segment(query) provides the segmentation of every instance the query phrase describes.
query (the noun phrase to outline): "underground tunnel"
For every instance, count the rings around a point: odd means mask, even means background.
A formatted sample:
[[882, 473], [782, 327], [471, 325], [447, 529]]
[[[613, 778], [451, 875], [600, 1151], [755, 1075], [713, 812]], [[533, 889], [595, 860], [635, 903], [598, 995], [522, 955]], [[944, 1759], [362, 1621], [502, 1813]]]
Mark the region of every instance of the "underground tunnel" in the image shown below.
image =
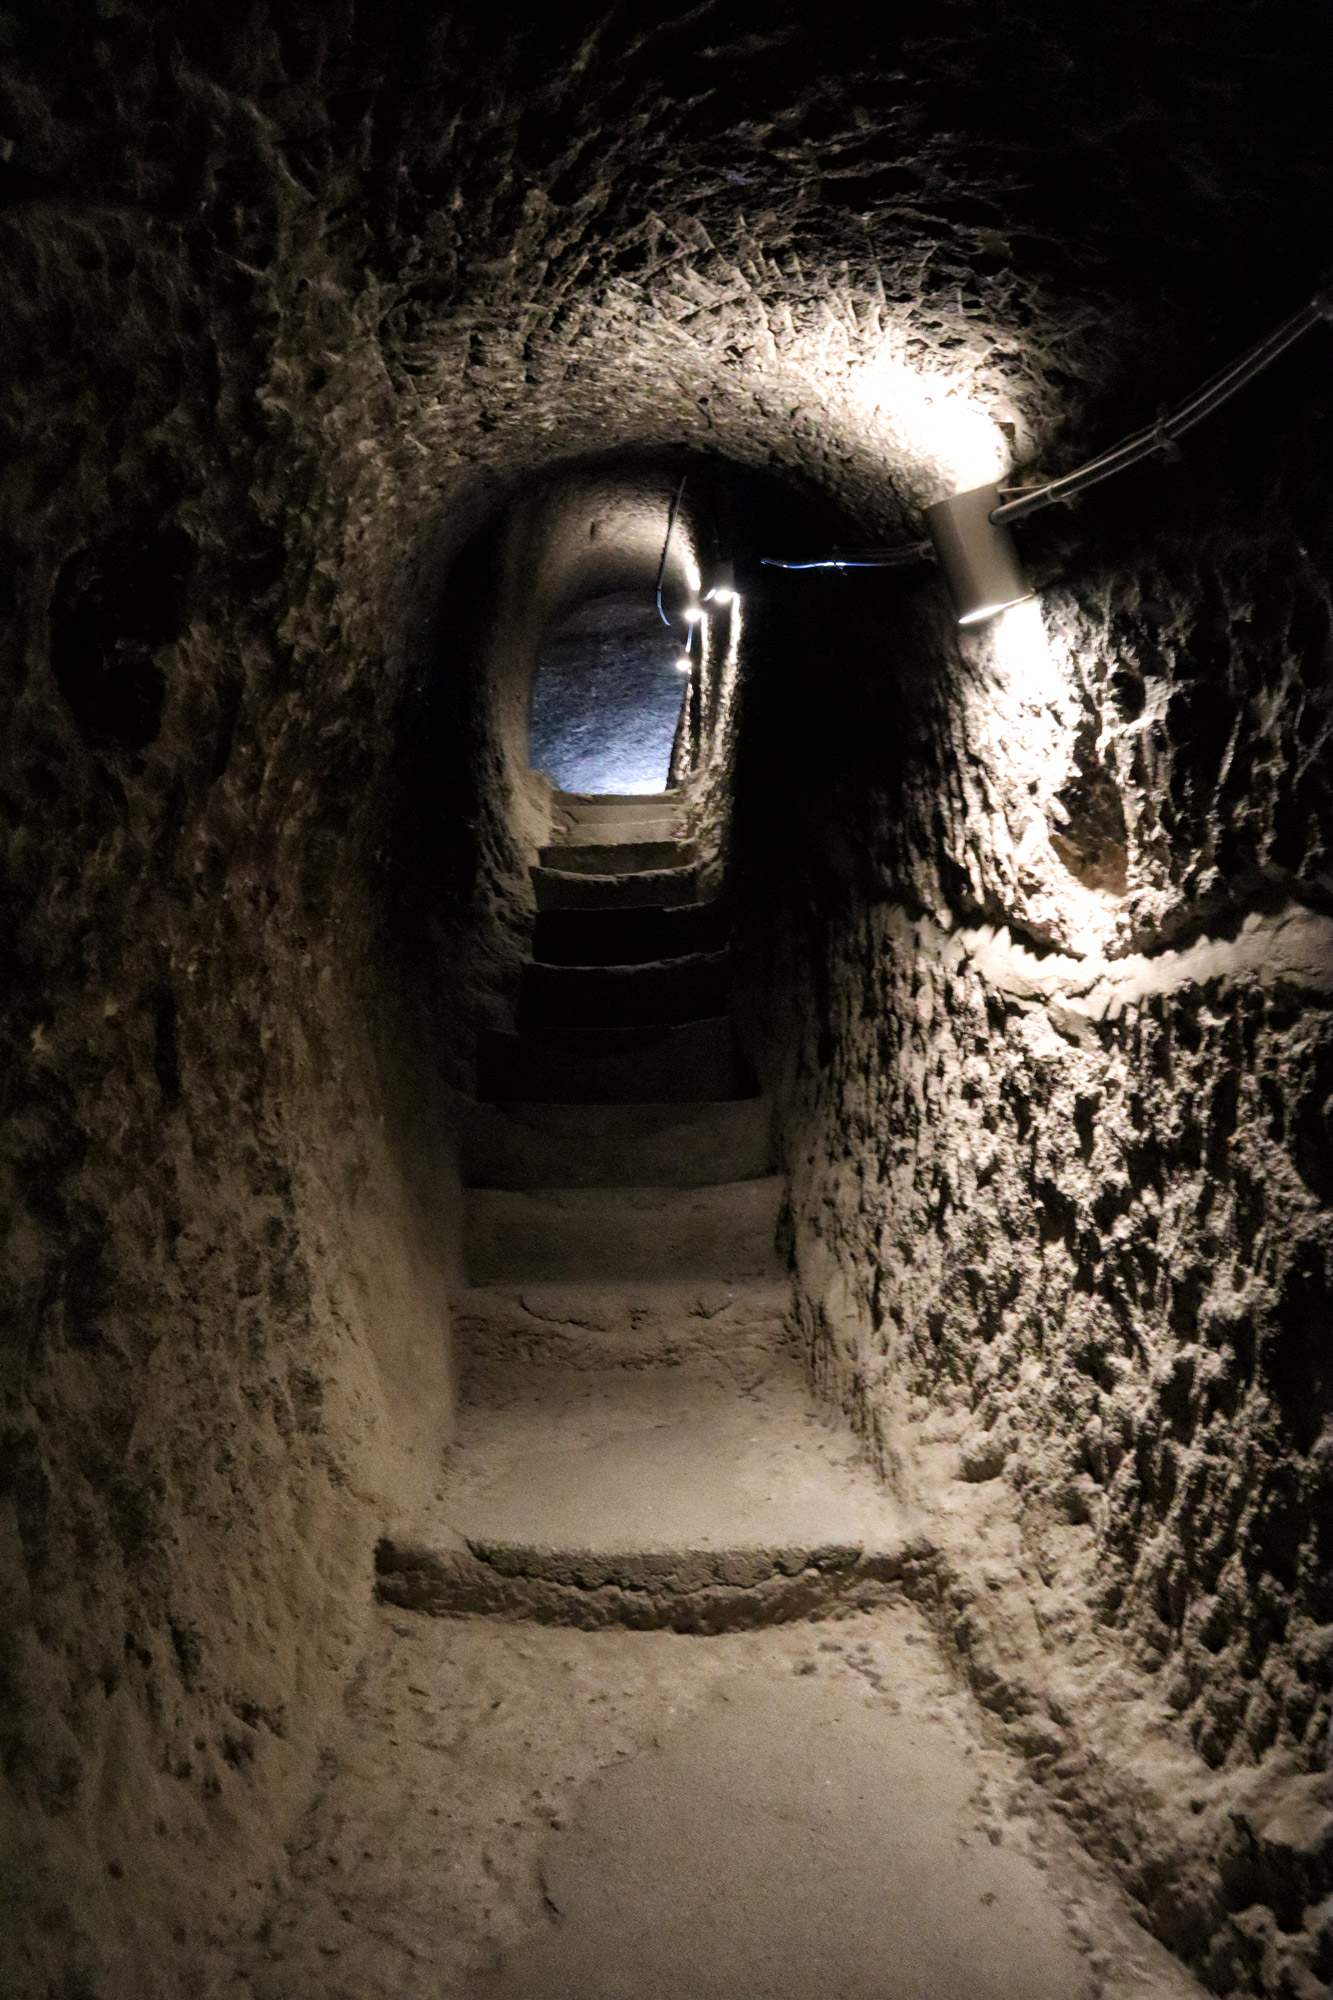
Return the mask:
[[541, 20], [476, 5], [58, 0], [0, 12], [3, 269], [3, 1415], [0, 1419], [0, 1992], [17, 2000], [426, 2000], [808, 2000], [1312, 1999], [1333, 1992], [1333, 623], [1330, 27], [1307, 0], [1135, 0], [1099, 14], [1046, 0], [636, 7], [575, 0]]

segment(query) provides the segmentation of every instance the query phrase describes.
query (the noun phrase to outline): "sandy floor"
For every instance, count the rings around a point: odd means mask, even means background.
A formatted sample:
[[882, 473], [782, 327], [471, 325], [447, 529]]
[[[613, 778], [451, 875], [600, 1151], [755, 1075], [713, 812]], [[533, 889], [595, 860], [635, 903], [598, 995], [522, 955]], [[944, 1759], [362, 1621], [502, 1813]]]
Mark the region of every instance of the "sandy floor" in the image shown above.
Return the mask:
[[906, 1607], [711, 1639], [617, 1630], [591, 1634], [490, 1620], [436, 1620], [383, 1610], [280, 1895], [255, 1936], [217, 1955], [209, 1990], [267, 2000], [440, 2000], [443, 1996], [660, 2000], [844, 1994], [851, 2000], [1179, 2000], [1200, 1990], [1136, 1925], [1120, 1892], [1098, 1875], [1009, 1758], [984, 1742], [972, 1700], [952, 1682], [918, 1614]]

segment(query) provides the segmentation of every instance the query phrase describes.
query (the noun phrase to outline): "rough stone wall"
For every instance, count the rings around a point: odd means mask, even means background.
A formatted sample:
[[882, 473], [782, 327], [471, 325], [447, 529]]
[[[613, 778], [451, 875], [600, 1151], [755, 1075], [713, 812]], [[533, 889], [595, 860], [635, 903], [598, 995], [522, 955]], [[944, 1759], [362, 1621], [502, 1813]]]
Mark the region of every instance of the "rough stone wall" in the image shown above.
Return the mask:
[[[495, 762], [473, 773], [465, 703], [426, 777], [455, 802], [424, 849], [401, 830], [428, 815], [406, 742], [421, 688], [466, 671], [437, 615], [441, 576], [500, 500], [558, 465], [613, 451], [714, 455], [828, 499], [870, 540], [909, 531], [914, 506], [1010, 456], [1062, 464], [1227, 356], [1313, 283], [1330, 190], [1320, 10], [1268, 0], [1124, 5], [1093, 21], [1059, 1], [845, 8], [837, 45], [797, 7], [573, 8], [521, 35], [502, 9], [52, 4], [0, 14], [6, 307], [3, 658], [6, 1244], [3, 1452], [8, 1844], [29, 1863], [12, 1991], [181, 1991], [190, 1935], [220, 1902], [242, 1912], [289, 1825], [357, 1624], [375, 1523], [409, 1499], [446, 1397], [395, 1388], [438, 1362], [450, 1222], [447, 1120], [428, 1079], [466, 1076], [466, 1031], [419, 933], [468, 905], [469, 819], [503, 781]], [[1065, 1090], [986, 1013], [987, 1059], [1018, 1073], [1044, 1158], [1028, 1192], [1008, 1151], [988, 1192], [956, 1173], [941, 1211], [926, 1089], [952, 1132], [971, 1121], [947, 998], [986, 981], [884, 922], [880, 903], [976, 932], [1001, 923], [1074, 956], [1187, 944], [1259, 894], [1306, 897], [1322, 876], [1325, 543], [1302, 562], [1252, 521], [1304, 525], [1327, 491], [1317, 446], [1287, 426], [1280, 453], [1195, 473], [1195, 491], [1245, 486], [1259, 503], [1160, 552], [1142, 523], [1101, 515], [1112, 565], [1051, 606], [1050, 696], [1026, 705], [1017, 663], [955, 656], [930, 582], [888, 586], [873, 614], [808, 636], [801, 730], [771, 786], [784, 811], [768, 864], [815, 885], [822, 914], [792, 924], [785, 1037], [814, 1036], [791, 1075], [791, 1128], [820, 1162], [852, 1157], [872, 1194], [797, 1179], [798, 1239], [811, 1302], [814, 1214], [871, 1303], [887, 1172], [919, 1160], [930, 1258], [898, 1286], [901, 1366], [939, 1408], [973, 1364], [944, 1253], [1009, 1190], [1017, 1241], [1035, 1256], [1049, 1181], [1049, 1312], [1088, 1318], [1087, 1353], [1120, 1354], [1130, 1253], [1098, 1216], [1137, 1063], [1100, 1024], [1070, 1054], [1102, 1102], [1060, 1124]], [[1150, 1091], [1180, 1127], [1159, 1197], [1195, 1261], [1265, 1160], [1275, 1175], [1239, 1290], [1254, 1303], [1255, 1375], [1223, 1422], [1265, 1468], [1294, 1467], [1292, 1548], [1312, 1531], [1318, 1452], [1263, 1430], [1265, 1344], [1324, 1241], [1308, 1172], [1323, 1083], [1276, 1074], [1286, 1127], [1209, 1156], [1209, 1133], [1323, 1017], [1311, 1007], [1260, 1032], [1248, 1009], [1289, 1004], [1242, 981], [1198, 1008], [1167, 995], [1144, 1035], [1176, 1064]], [[1145, 1539], [1102, 1548], [1122, 1619], [1153, 1603], [1151, 1537], [1181, 1519], [1207, 1426], [1159, 1451], [1208, 1394], [1212, 1289], [1185, 1290], [1172, 1331], [1174, 1264], [1129, 1312], [1154, 1356], [1197, 1349], [1189, 1385], [1126, 1350], [1137, 1443], [1118, 1462]], [[1176, 1635], [1171, 1657], [1208, 1668], [1189, 1700], [1229, 1759], [1249, 1737], [1225, 1710], [1260, 1610], [1256, 1584], [1215, 1652]], [[1004, 1361], [989, 1438], [1017, 1425], [1013, 1467], [1063, 1453], [1074, 1420], [1008, 1388], [1025, 1331], [979, 1343]], [[1294, 1609], [1270, 1659], [1288, 1665], [1275, 1742], [1308, 1756]], [[782, 635], [747, 603], [750, 657], [781, 695]], [[1189, 1164], [1190, 1065], [1224, 1084]], [[1027, 546], [1047, 576], [1078, 546], [1046, 527]], [[1185, 1611], [1215, 1594], [1200, 1544], [1186, 1562]], [[1079, 1396], [1126, 1399], [1062, 1358], [1071, 1414]], [[886, 1424], [894, 1396], [857, 1390], [840, 1362], [829, 1379]], [[931, 1052], [918, 1088], [895, 1068], [900, 1034]], [[1281, 1589], [1315, 1618], [1303, 1555]], [[1213, 1187], [1213, 1224], [1170, 1206]], [[932, 397], [967, 420], [952, 446]], [[914, 961], [936, 996], [917, 1022]]]
[[[0, 1492], [3, 1537], [4, 1928], [0, 1982], [6, 1992], [179, 1992], [181, 1958], [213, 1913], [262, 1893], [311, 1782], [322, 1719], [355, 1656], [375, 1535], [428, 1489], [450, 1421], [445, 1292], [451, 1257], [450, 1162], [430, 1119], [433, 1058], [410, 994], [372, 976], [385, 951], [375, 868], [386, 816], [378, 790], [400, 633], [356, 552], [376, 511], [375, 473], [316, 394], [329, 268], [253, 105], [185, 66], [171, 102], [191, 140], [174, 178], [135, 139], [149, 131], [152, 64], [122, 75], [125, 124], [78, 109], [78, 62], [142, 31], [131, 17], [79, 36], [69, 76], [14, 90], [20, 164], [37, 186], [8, 216], [6, 659], [3, 696], [4, 1328]], [[351, 402], [374, 403], [363, 373]]]
[[[1093, 1704], [1048, 1703], [1061, 1726], [1017, 1735], [1149, 1906], [1157, 1928], [1223, 1992], [1315, 1992], [1329, 1976], [1330, 1786], [1333, 1245], [1333, 918], [1328, 841], [1333, 822], [1328, 503], [1298, 414], [1272, 399], [1249, 453], [1219, 439], [1163, 495], [1109, 494], [1037, 558], [1063, 561], [1070, 579], [981, 637], [953, 641], [905, 604], [883, 638], [883, 689], [867, 715], [864, 678], [846, 691], [845, 736], [826, 723], [806, 807], [821, 832], [791, 869], [777, 953], [755, 990], [799, 998], [771, 1034], [787, 1055], [769, 1071], [786, 1106], [798, 1285], [816, 1379], [841, 1402], [891, 1477], [948, 1512], [948, 1484], [1004, 1483], [1044, 1628], [1006, 1667], [968, 1584], [941, 1602], [943, 1625], [995, 1707], [1031, 1708], [1100, 1632], [1119, 1635], [1167, 1740], [1187, 1740], [1200, 1760], [1189, 1803], [1164, 1791], [1160, 1744], [1128, 1746]], [[1085, 1766], [1088, 1741], [1121, 1770], [1097, 1810]], [[1248, 474], [1263, 493], [1260, 528], [1223, 483]], [[793, 694], [787, 722], [769, 721], [768, 760], [807, 719]], [[1062, 1609], [1050, 1597], [1068, 1528]], [[1156, 1801], [1135, 1831], [1134, 1792]], [[1207, 569], [1233, 534], [1242, 554]]]

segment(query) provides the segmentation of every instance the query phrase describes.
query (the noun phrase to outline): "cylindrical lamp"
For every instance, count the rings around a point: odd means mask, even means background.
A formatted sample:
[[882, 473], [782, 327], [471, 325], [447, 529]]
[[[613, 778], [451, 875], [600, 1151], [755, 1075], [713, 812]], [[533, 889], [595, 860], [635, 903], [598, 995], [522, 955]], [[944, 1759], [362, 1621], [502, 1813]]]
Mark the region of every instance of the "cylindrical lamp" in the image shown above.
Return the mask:
[[990, 516], [1000, 504], [999, 486], [993, 482], [926, 507], [925, 520], [957, 612], [959, 625], [978, 623], [1035, 594], [1024, 576], [1009, 529], [994, 523]]

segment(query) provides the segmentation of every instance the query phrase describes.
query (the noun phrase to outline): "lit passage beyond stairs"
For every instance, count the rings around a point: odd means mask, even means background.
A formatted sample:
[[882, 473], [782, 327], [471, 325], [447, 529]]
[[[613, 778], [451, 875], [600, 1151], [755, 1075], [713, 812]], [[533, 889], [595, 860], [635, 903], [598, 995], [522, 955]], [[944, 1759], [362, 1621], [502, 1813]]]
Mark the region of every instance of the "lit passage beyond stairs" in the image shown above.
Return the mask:
[[[477, 1971], [467, 1993], [507, 2000], [1015, 2000], [1194, 1990], [1169, 1978], [1121, 1988], [1095, 1977], [1038, 1860], [971, 1832], [978, 1769], [969, 1744], [909, 1713], [917, 1683], [900, 1583], [914, 1556], [911, 1528], [840, 1429], [814, 1410], [789, 1334], [790, 1280], [775, 1246], [783, 1186], [771, 1168], [768, 1106], [746, 1092], [728, 1015], [728, 937], [724, 903], [700, 900], [697, 855], [679, 833], [671, 797], [558, 800], [566, 830], [534, 871], [538, 915], [514, 1033], [486, 1036], [467, 1144], [467, 1288], [454, 1303], [462, 1373], [460, 1427], [434, 1517], [380, 1545], [377, 1592], [385, 1605], [456, 1620], [489, 1613], [498, 1636], [519, 1621], [574, 1629], [563, 1643], [605, 1650], [608, 1674], [626, 1640], [715, 1650], [715, 1699], [673, 1731], [664, 1712], [653, 1749], [597, 1779], [570, 1824], [554, 1822], [539, 1868], [543, 1902], [535, 1927]], [[561, 1687], [553, 1682], [543, 1731], [561, 1741]], [[838, 1673], [818, 1673], [817, 1642]]]

